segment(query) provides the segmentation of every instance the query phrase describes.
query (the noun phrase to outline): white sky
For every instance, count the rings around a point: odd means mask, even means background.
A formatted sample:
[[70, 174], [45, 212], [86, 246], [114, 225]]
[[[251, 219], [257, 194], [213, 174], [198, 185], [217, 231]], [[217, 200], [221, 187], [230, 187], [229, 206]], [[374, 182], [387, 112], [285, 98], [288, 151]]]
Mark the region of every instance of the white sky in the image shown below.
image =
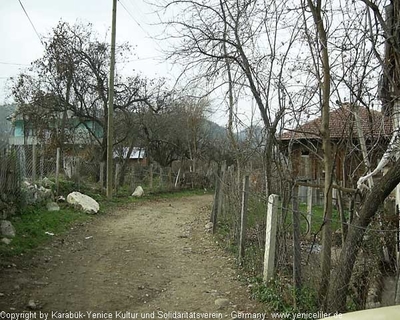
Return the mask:
[[[168, 44], [166, 41], [158, 41], [154, 39], [162, 33], [162, 27], [154, 25], [158, 20], [157, 16], [153, 13], [154, 9], [146, 0], [119, 0], [117, 11], [117, 42], [122, 43], [127, 41], [136, 48], [135, 52], [136, 56], [132, 57], [131, 62], [122, 66], [124, 74], [133, 74], [133, 70], [140, 72], [145, 76], [150, 78], [159, 77], [166, 77], [171, 79], [171, 86], [180, 72], [164, 59], [161, 48], [167, 48]], [[28, 68], [30, 63], [42, 56], [44, 49], [36, 33], [18, 0], [0, 0], [0, 105], [12, 102], [12, 98], [6, 97], [10, 94], [7, 84], [9, 78], [15, 76], [23, 70]], [[76, 22], [91, 23], [99, 35], [99, 39], [111, 40], [112, 0], [21, 0], [33, 24], [39, 35], [47, 37], [60, 20], [68, 22], [72, 24]], [[222, 101], [217, 99], [213, 104], [218, 110], [208, 117], [212, 120], [222, 125], [226, 124], [227, 115]], [[248, 123], [251, 112], [247, 110], [238, 116]]]
[[[152, 14], [153, 8], [143, 0], [119, 0], [117, 14], [117, 42], [129, 42], [135, 47], [136, 57], [124, 68], [138, 71], [148, 77], [166, 77], [173, 78], [173, 71], [168, 63], [162, 61], [161, 47], [168, 44], [154, 40], [150, 37], [158, 36], [161, 29], [153, 24], [157, 21], [156, 16]], [[41, 57], [43, 48], [38, 37], [23, 10], [18, 0], [0, 0], [0, 104], [12, 101], [6, 98], [7, 94], [7, 78], [15, 76], [36, 59]], [[112, 10], [112, 0], [21, 0], [38, 33], [46, 37], [61, 19], [72, 24], [78, 21], [85, 23], [92, 23], [95, 29], [99, 34], [99, 39], [110, 41]]]

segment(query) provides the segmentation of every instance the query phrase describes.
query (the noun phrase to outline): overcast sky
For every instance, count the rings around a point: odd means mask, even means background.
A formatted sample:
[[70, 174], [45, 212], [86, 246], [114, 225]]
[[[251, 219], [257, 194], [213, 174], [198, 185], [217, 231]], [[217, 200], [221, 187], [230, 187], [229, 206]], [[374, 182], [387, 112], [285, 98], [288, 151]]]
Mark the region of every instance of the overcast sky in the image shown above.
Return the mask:
[[[112, 0], [21, 0], [24, 7], [34, 26], [33, 27], [18, 0], [0, 0], [0, 104], [12, 101], [6, 98], [7, 93], [7, 79], [18, 74], [34, 60], [41, 57], [43, 51], [43, 47], [35, 31], [41, 36], [47, 36], [60, 20], [72, 23], [79, 21], [86, 23], [91, 22], [98, 33], [100, 39], [107, 36], [106, 40], [110, 42], [110, 33], [112, 13]], [[152, 12], [153, 8], [143, 0], [119, 0], [117, 14], [117, 42], [129, 41], [132, 45], [137, 46], [136, 51], [137, 55], [125, 68], [130, 70], [134, 69], [149, 77], [163, 76], [172, 77], [171, 66], [164, 62], [160, 62], [162, 56], [160, 48], [168, 44], [152, 39], [160, 33], [160, 27], [152, 26], [157, 20]]]

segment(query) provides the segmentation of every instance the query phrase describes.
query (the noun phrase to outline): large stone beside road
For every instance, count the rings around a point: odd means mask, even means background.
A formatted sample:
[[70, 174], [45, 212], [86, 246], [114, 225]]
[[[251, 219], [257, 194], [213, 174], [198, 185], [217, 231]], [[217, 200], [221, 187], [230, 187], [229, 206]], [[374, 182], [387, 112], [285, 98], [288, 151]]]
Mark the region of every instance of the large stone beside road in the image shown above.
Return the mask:
[[138, 186], [135, 190], [132, 195], [134, 197], [142, 197], [144, 193], [144, 191], [142, 187], [140, 186]]
[[0, 232], [2, 236], [10, 238], [15, 237], [16, 233], [15, 229], [11, 223], [10, 221], [6, 220], [2, 220], [0, 226]]
[[92, 214], [96, 214], [99, 210], [99, 205], [97, 201], [96, 201], [92, 198], [79, 192], [73, 192], [67, 195], [67, 202], [80, 210], [84, 211], [85, 213]]

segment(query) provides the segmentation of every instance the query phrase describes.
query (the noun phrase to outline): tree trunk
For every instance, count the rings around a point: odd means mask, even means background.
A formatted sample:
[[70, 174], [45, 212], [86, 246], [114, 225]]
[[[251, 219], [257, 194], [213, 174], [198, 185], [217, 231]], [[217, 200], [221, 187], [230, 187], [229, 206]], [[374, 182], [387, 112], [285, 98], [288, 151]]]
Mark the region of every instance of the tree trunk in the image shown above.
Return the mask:
[[319, 298], [321, 306], [324, 308], [329, 285], [331, 266], [331, 244], [332, 232], [331, 228], [332, 210], [332, 185], [333, 163], [331, 147], [329, 121], [330, 101], [330, 80], [331, 82], [327, 35], [323, 21], [322, 16], [321, 0], [318, 0], [315, 6], [312, 0], [308, 0], [308, 5], [311, 10], [319, 39], [320, 39], [322, 67], [323, 80], [320, 85], [322, 90], [321, 105], [322, 120], [320, 129], [322, 138], [322, 145], [324, 153], [324, 168], [325, 172], [324, 193], [324, 223], [322, 233], [321, 275], [321, 279], [319, 291]]
[[400, 158], [395, 164], [380, 181], [379, 183], [374, 186], [366, 198], [359, 215], [349, 227], [348, 234], [340, 256], [339, 264], [333, 274], [327, 302], [327, 312], [346, 312], [346, 300], [351, 277], [357, 255], [361, 246], [364, 234], [366, 229], [382, 204], [386, 198], [395, 188], [400, 182]]

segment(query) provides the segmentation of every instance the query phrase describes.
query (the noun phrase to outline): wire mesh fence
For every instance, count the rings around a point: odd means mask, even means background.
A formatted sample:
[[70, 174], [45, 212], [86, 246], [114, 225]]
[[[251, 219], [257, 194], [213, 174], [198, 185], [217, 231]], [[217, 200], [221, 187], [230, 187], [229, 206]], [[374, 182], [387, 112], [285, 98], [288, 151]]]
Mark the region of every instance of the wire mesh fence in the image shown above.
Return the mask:
[[[106, 181], [106, 162], [99, 157], [95, 157], [93, 152], [86, 152], [85, 148], [68, 148], [62, 150], [46, 145], [25, 145], [13, 145], [5, 153], [0, 155], [0, 193], [2, 203], [9, 203], [24, 206], [45, 200], [49, 197], [48, 189], [52, 195], [66, 196], [70, 191], [80, 191], [84, 193], [95, 194], [105, 193]], [[155, 163], [149, 165], [146, 160], [127, 159], [115, 158], [113, 162], [112, 182], [115, 196], [130, 196], [138, 186], [142, 187], [146, 193], [153, 193], [170, 191], [185, 188], [211, 188], [209, 175], [211, 171], [204, 171], [200, 168], [195, 172], [191, 172], [182, 164], [164, 168]], [[3, 210], [4, 218], [7, 210]]]
[[[273, 243], [268, 243], [269, 239], [267, 220], [268, 200], [262, 187], [264, 183], [262, 173], [255, 171], [240, 173], [231, 166], [223, 173], [218, 174], [220, 188], [219, 192], [223, 199], [217, 221], [217, 235], [227, 248], [238, 256], [238, 263], [242, 265], [249, 277], [260, 278], [264, 276], [267, 256], [266, 247], [274, 246], [274, 283], [280, 283], [274, 288], [281, 292], [285, 288], [293, 288], [279, 294], [280, 298], [290, 300], [289, 304], [301, 306], [305, 299], [296, 302], [296, 281], [299, 281], [299, 288], [313, 298], [307, 301], [313, 300], [315, 308], [320, 308], [321, 263], [325, 250], [323, 245], [322, 230], [329, 223], [331, 230], [331, 248], [329, 253], [331, 264], [331, 281], [335, 281], [336, 271], [340, 265], [346, 263], [346, 256], [342, 252], [347, 235], [354, 229], [360, 229], [355, 223], [362, 201], [356, 201], [353, 207], [339, 202], [337, 196], [334, 200], [332, 217], [328, 219], [324, 216], [323, 206], [318, 204], [308, 208], [307, 198], [292, 186], [283, 190], [277, 205], [276, 232]], [[398, 232], [398, 218], [393, 199], [389, 198], [382, 207], [381, 212], [377, 213], [367, 227], [362, 228], [362, 241], [356, 246], [349, 249], [355, 257], [354, 263], [344, 264], [351, 275], [345, 299], [347, 310], [358, 310], [380, 306], [395, 305], [396, 287], [398, 280], [397, 250]], [[248, 192], [248, 203], [246, 221], [244, 258], [241, 264], [239, 255], [240, 245], [242, 200], [244, 192]], [[250, 177], [249, 189], [243, 191], [243, 177], [247, 173]], [[358, 200], [353, 194], [347, 197]], [[331, 295], [329, 299], [340, 298]], [[297, 227], [299, 236], [295, 236]], [[296, 217], [299, 223], [296, 227]], [[311, 308], [309, 303], [305, 308]], [[273, 296], [270, 291], [269, 297]]]

